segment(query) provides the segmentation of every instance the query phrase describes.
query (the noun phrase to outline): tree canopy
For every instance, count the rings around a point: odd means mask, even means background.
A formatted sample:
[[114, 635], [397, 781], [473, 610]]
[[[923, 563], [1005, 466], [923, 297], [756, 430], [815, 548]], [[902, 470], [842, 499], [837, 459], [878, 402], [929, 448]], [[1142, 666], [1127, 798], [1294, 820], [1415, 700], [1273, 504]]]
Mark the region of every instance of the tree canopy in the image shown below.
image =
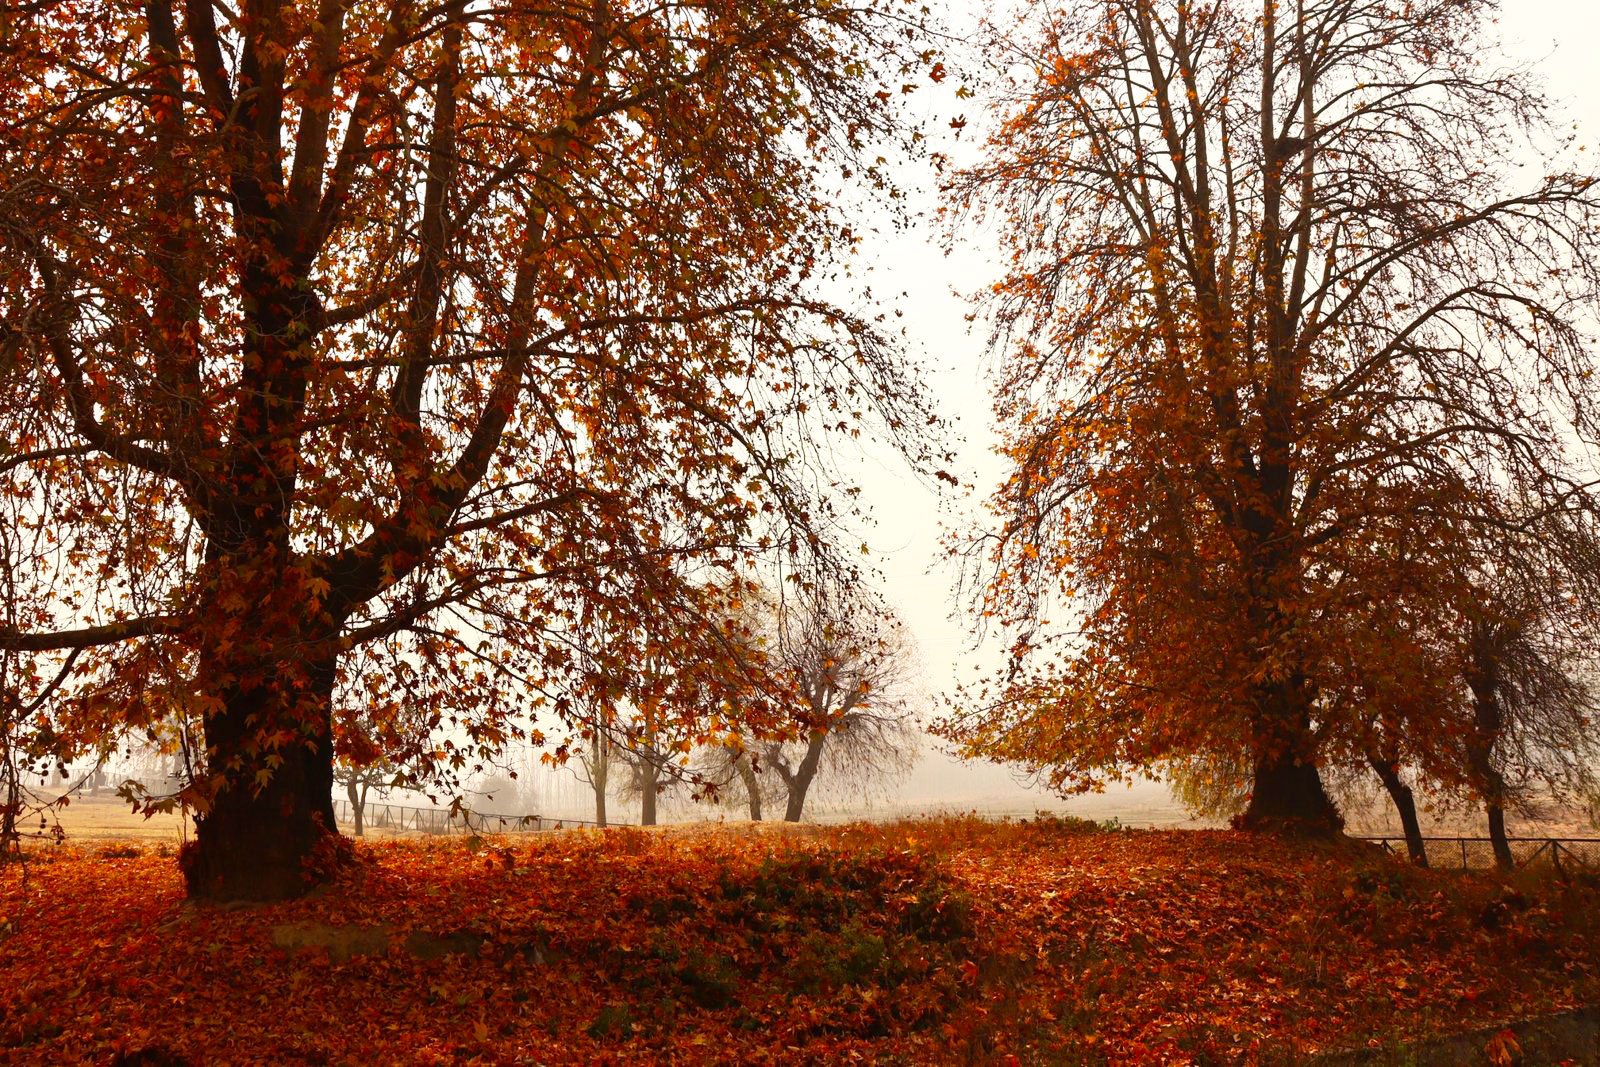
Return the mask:
[[[1600, 290], [1600, 185], [1565, 161], [1573, 157], [1531, 75], [1498, 59], [1487, 32], [1494, 5], [1482, 2], [1096, 0], [1035, 8], [1017, 24], [997, 22], [984, 49], [1006, 65], [997, 103], [1002, 115], [982, 161], [951, 178], [957, 214], [997, 222], [1009, 251], [1009, 269], [987, 296], [1000, 368], [994, 394], [1010, 476], [992, 499], [993, 529], [962, 543], [979, 612], [1012, 635], [1011, 665], [990, 685], [969, 691], [946, 728], [969, 752], [1031, 765], [1061, 789], [1089, 788], [1106, 775], [1181, 767], [1196, 757], [1250, 768], [1249, 824], [1338, 825], [1317, 768], [1352, 748], [1372, 708], [1404, 708], [1410, 738], [1426, 745], [1460, 738], [1460, 723], [1426, 697], [1446, 674], [1430, 640], [1473, 600], [1469, 576], [1484, 544], [1561, 514], [1592, 538], [1596, 511], [1585, 451], [1596, 442], [1593, 313]], [[1565, 595], [1583, 568], [1582, 554], [1544, 551], [1549, 581]], [[1504, 161], [1543, 150], [1549, 170], [1533, 175]]]
[[8, 514], [1, 647], [8, 692], [30, 708], [59, 675], [48, 710], [58, 751], [175, 713], [204, 720], [206, 769], [182, 799], [202, 812], [197, 847], [186, 859], [193, 891], [227, 896], [291, 894], [331, 826], [332, 694], [370, 726], [420, 708], [451, 740], [445, 763], [464, 766], [540, 704], [560, 714], [615, 678], [586, 670], [585, 637], [604, 630], [612, 658], [669, 656], [715, 687], [723, 615], [706, 602], [709, 579], [755, 553], [826, 561], [835, 506], [813, 473], [823, 433], [877, 433], [931, 465], [930, 412], [876, 312], [848, 313], [822, 295], [856, 239], [841, 189], [888, 195], [884, 161], [904, 139], [894, 102], [931, 60], [918, 50], [918, 10], [893, 0], [845, 6], [828, 0], [414, 4], [408, 0], [251, 0], [239, 9], [209, 0], [46, 0], [7, 13], [0, 77], [0, 485]]

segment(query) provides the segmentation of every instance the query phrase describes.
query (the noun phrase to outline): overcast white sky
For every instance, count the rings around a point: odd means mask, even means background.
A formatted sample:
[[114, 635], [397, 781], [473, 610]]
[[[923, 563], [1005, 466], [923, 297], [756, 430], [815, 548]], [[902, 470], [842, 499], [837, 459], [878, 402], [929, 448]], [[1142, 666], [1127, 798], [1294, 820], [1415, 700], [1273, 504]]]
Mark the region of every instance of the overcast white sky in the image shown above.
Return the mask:
[[[993, 278], [993, 250], [979, 235], [972, 235], [948, 258], [942, 253], [936, 227], [926, 217], [911, 233], [875, 239], [867, 248], [873, 291], [884, 296], [905, 292], [901, 302], [914, 344], [928, 370], [927, 381], [941, 409], [964, 440], [963, 463], [981, 498], [1000, 476], [1001, 466], [994, 456], [982, 326], [965, 323], [968, 308], [951, 294], [953, 288], [967, 292]], [[970, 620], [952, 616], [951, 590], [956, 576], [941, 562], [940, 539], [952, 515], [973, 514], [976, 503], [920, 484], [895, 460], [885, 457], [865, 461], [855, 473], [873, 504], [874, 525], [864, 532], [874, 563], [884, 574], [883, 591], [916, 636], [931, 692], [938, 694], [998, 662], [995, 648], [973, 650]], [[1595, 43], [1600, 40], [1600, 4], [1592, 0], [1511, 0], [1503, 4], [1500, 28], [1511, 56], [1536, 61], [1551, 96], [1579, 126], [1594, 153], [1600, 140], [1600, 63], [1595, 56]], [[1047, 795], [1023, 790], [1002, 767], [964, 765], [940, 756], [931, 738], [925, 759], [899, 793], [905, 803], [1006, 804], [1024, 810]], [[926, 93], [922, 100], [935, 139], [948, 139], [954, 77], [941, 97]], [[997, 5], [953, 0], [945, 6], [947, 25], [963, 40], [979, 14]], [[929, 216], [938, 204], [928, 172], [918, 171], [906, 175], [916, 209]], [[936, 145], [960, 157], [971, 150], [981, 118], [970, 100], [959, 102], [971, 123], [960, 144]], [[1129, 803], [1159, 803], [1165, 790], [1141, 788], [1123, 800]]]

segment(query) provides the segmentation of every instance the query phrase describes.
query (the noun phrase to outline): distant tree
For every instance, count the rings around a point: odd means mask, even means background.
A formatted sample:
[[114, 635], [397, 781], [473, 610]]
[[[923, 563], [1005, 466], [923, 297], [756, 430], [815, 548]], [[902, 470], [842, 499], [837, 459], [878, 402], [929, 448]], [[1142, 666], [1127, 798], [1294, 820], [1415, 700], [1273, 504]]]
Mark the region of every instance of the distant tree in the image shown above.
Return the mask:
[[1597, 656], [1594, 641], [1600, 630], [1586, 627], [1576, 633], [1570, 627], [1578, 615], [1564, 590], [1530, 585], [1525, 576], [1505, 576], [1464, 612], [1461, 652], [1467, 711], [1462, 748], [1467, 780], [1483, 804], [1497, 864], [1508, 869], [1514, 864], [1504, 819], [1508, 809], [1525, 806], [1534, 794], [1579, 804], [1594, 790], [1600, 751], [1600, 697], [1591, 680]]
[[659, 800], [668, 789], [689, 777], [686, 760], [691, 747], [678, 717], [671, 714], [658, 698], [645, 698], [632, 718], [615, 726], [611, 740], [613, 760], [626, 771], [621, 783], [622, 794], [640, 803], [640, 826], [657, 825]]
[[749, 817], [753, 821], [761, 821], [763, 817], [764, 790], [761, 776], [755, 764], [755, 757], [747, 747], [742, 747], [731, 755], [731, 766], [744, 791]]
[[734, 733], [702, 749], [696, 769], [698, 777], [711, 785], [718, 800], [732, 799], [743, 803], [751, 821], [763, 820], [765, 800], [776, 794], [778, 781], [774, 775], [763, 774], [764, 765], [758, 770], [759, 745], [750, 738]]
[[390, 779], [382, 765], [355, 766], [339, 758], [334, 766], [334, 779], [336, 786], [343, 786], [351, 814], [353, 837], [363, 837], [365, 830], [365, 812], [369, 793], [375, 788], [382, 794]]
[[1457, 759], [1459, 735], [1449, 710], [1458, 698], [1459, 684], [1448, 656], [1441, 653], [1440, 638], [1452, 630], [1448, 601], [1458, 587], [1438, 588], [1436, 569], [1428, 565], [1413, 568], [1420, 556], [1402, 537], [1389, 537], [1380, 548], [1392, 557], [1382, 569], [1387, 581], [1347, 601], [1342, 640], [1353, 650], [1381, 644], [1388, 654], [1377, 657], [1351, 655], [1324, 681], [1320, 719], [1331, 727], [1323, 755], [1335, 781], [1348, 793], [1375, 778], [1398, 818], [1411, 862], [1421, 866], [1429, 864], [1417, 804], [1417, 785], [1424, 783], [1445, 791], [1460, 781]]
[[1381, 784], [1392, 804], [1400, 821], [1410, 860], [1420, 866], [1428, 866], [1428, 859], [1413, 788], [1403, 777], [1403, 766], [1397, 754], [1395, 746], [1380, 745], [1373, 746], [1368, 755], [1368, 765]]
[[1415, 858], [1422, 849], [1411, 778], [1445, 803], [1465, 800], [1484, 805], [1498, 862], [1511, 863], [1504, 818], [1509, 807], [1531, 812], [1542, 802], [1577, 803], [1594, 780], [1594, 762], [1600, 751], [1600, 722], [1591, 678], [1600, 641], [1600, 517], [1587, 493], [1573, 493], [1552, 502], [1504, 488], [1476, 492], [1472, 510], [1460, 515], [1469, 535], [1453, 563], [1434, 558], [1353, 621], [1377, 633], [1394, 653], [1382, 662], [1383, 676], [1351, 679], [1333, 688], [1354, 706], [1334, 709], [1333, 722], [1353, 721], [1357, 728], [1345, 748], [1329, 745], [1333, 758], [1373, 768], [1396, 806]]
[[520, 777], [513, 768], [496, 763], [473, 782], [472, 786], [461, 799], [460, 816], [469, 829], [480, 832], [492, 832], [517, 829], [529, 825], [522, 820], [539, 813], [530, 811]]
[[[623, 798], [639, 800], [643, 825], [655, 825], [660, 797], [676, 787], [686, 787], [697, 799], [718, 792], [718, 782], [730, 767], [696, 766], [693, 753], [721, 752], [743, 745], [745, 736], [764, 735], [786, 722], [788, 699], [753, 620], [762, 617], [746, 605], [763, 597], [758, 585], [746, 579], [722, 577], [701, 583], [704, 631], [715, 636], [697, 651], [716, 660], [715, 672], [707, 672], [704, 664], [683, 661], [683, 650], [657, 628], [646, 627], [635, 633], [599, 627], [586, 636], [581, 647], [587, 673], [605, 683], [593, 689], [580, 713], [579, 776], [593, 788], [600, 822], [606, 794], [614, 787]], [[717, 684], [705, 684], [709, 673]]]
[[609, 734], [605, 723], [596, 718], [585, 721], [582, 740], [575, 757], [579, 766], [579, 777], [592, 789], [595, 808], [595, 821], [598, 827], [605, 828], [608, 824], [607, 797], [612, 784], [612, 771], [617, 761], [616, 747]]
[[637, 800], [640, 807], [639, 826], [656, 826], [658, 821], [658, 805], [662, 792], [673, 782], [663, 774], [666, 763], [663, 753], [654, 747], [653, 739], [648, 730], [642, 730], [629, 741], [619, 744], [616, 750], [620, 764], [626, 772], [622, 780], [622, 793], [626, 798]]
[[[381, 796], [394, 787], [422, 788], [430, 782], [438, 753], [432, 738], [434, 722], [425, 704], [381, 699], [381, 686], [367, 686], [368, 698], [364, 705], [348, 699], [335, 702], [333, 727], [335, 739], [334, 784], [342, 787], [351, 810], [354, 836], [365, 836], [367, 799], [374, 791]], [[405, 678], [414, 667], [399, 668]]]
[[917, 753], [920, 727], [915, 716], [923, 700], [915, 675], [914, 651], [899, 621], [864, 597], [847, 592], [825, 593], [780, 604], [769, 649], [774, 670], [793, 688], [793, 740], [756, 740], [760, 769], [778, 778], [787, 821], [799, 822], [812, 787], [821, 771], [833, 781], [877, 788], [907, 772]]
[[[987, 297], [1002, 367], [994, 392], [1010, 474], [992, 500], [998, 528], [963, 543], [976, 610], [1008, 634], [1011, 662], [987, 685], [968, 690], [943, 729], [970, 753], [1038, 768], [1062, 791], [1091, 788], [1106, 777], [1246, 754], [1251, 778], [1243, 825], [1334, 832], [1342, 822], [1323, 785], [1322, 768], [1360, 753], [1364, 705], [1346, 686], [1386, 689], [1415, 666], [1415, 647], [1357, 624], [1386, 598], [1406, 596], [1414, 621], [1447, 617], [1499, 485], [1551, 506], [1591, 495], [1586, 473], [1563, 442], [1600, 437], [1600, 388], [1586, 316], [1600, 298], [1600, 190], [1593, 175], [1559, 170], [1526, 180], [1500, 163], [1552, 131], [1549, 109], [1526, 73], [1496, 59], [1489, 0], [1351, 4], [1346, 0], [1095, 0], [1033, 7], [1017, 21], [999, 18], [985, 45], [997, 68], [998, 121], [985, 160], [951, 178], [954, 211], [1000, 224], [1011, 267]], [[1406, 709], [1406, 744], [1443, 745], [1458, 728], [1447, 703]]]

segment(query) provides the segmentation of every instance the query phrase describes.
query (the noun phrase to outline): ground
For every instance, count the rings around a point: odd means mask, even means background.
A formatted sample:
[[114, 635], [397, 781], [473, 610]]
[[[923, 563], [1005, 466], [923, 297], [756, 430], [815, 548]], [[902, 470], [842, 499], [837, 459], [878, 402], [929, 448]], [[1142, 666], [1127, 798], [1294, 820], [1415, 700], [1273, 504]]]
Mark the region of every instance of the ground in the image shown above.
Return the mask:
[[171, 848], [127, 843], [33, 849], [29, 863], [0, 869], [0, 1054], [15, 1062], [234, 1063], [681, 1062], [1066, 1063], [1285, 1062], [1336, 1049], [1387, 1045], [1600, 1002], [1600, 884], [1527, 872], [1511, 883], [1486, 875], [1412, 870], [1364, 845], [1305, 845], [1222, 831], [1102, 831], [1074, 821], [945, 819], [878, 826], [555, 833], [500, 841], [462, 838], [366, 843], [337, 883], [300, 902], [232, 909], [186, 905]]

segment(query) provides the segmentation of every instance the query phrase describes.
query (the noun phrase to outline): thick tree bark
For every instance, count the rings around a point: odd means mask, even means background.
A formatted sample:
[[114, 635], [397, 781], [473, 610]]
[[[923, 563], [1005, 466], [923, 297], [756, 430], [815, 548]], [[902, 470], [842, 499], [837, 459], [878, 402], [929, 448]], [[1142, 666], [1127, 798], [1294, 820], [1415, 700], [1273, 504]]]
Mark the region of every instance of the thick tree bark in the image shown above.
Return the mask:
[[299, 438], [313, 352], [304, 342], [320, 309], [309, 288], [284, 283], [282, 264], [276, 261], [273, 214], [236, 211], [241, 240], [240, 287], [248, 297], [244, 321], [246, 378], [223, 456], [224, 489], [210, 496], [202, 518], [207, 538], [199, 616], [204, 619], [197, 677], [209, 699], [204, 718], [207, 806], [198, 814], [196, 839], [183, 864], [189, 895], [215, 899], [280, 899], [299, 895], [330, 875], [342, 854], [332, 803], [334, 760], [331, 705], [337, 665], [337, 633], [354, 602], [334, 606], [324, 563], [298, 556], [292, 546], [292, 512], [300, 471]]
[[827, 738], [827, 732], [817, 731], [810, 735], [805, 753], [798, 768], [782, 774], [787, 790], [785, 822], [799, 822], [802, 816], [804, 803], [810, 786], [815, 777]]
[[1277, 753], [1260, 756], [1255, 764], [1251, 799], [1241, 819], [1241, 825], [1244, 829], [1282, 831], [1312, 834], [1333, 834], [1338, 832], [1341, 821], [1336, 809], [1326, 794], [1316, 767], [1289, 754]]
[[1256, 717], [1257, 750], [1254, 762], [1252, 795], [1238, 825], [1244, 829], [1329, 836], [1342, 830], [1343, 821], [1324, 788], [1312, 754], [1310, 716], [1302, 686], [1289, 681], [1270, 687], [1261, 694]]
[[594, 788], [595, 798], [595, 820], [598, 828], [606, 828], [608, 824], [607, 817], [607, 799], [604, 785], [598, 784]]
[[226, 679], [216, 694], [221, 708], [205, 718], [208, 784], [215, 791], [207, 809], [198, 815], [196, 838], [183, 863], [190, 896], [222, 900], [272, 900], [297, 896], [332, 874], [340, 852], [332, 804], [333, 762], [331, 699], [336, 666], [331, 654], [317, 661], [222, 665], [214, 654], [202, 659], [202, 676]]
[[1382, 782], [1400, 818], [1411, 859], [1418, 866], [1428, 866], [1425, 844], [1423, 840], [1413, 791], [1399, 776], [1397, 762], [1376, 756], [1368, 756], [1369, 764]]

